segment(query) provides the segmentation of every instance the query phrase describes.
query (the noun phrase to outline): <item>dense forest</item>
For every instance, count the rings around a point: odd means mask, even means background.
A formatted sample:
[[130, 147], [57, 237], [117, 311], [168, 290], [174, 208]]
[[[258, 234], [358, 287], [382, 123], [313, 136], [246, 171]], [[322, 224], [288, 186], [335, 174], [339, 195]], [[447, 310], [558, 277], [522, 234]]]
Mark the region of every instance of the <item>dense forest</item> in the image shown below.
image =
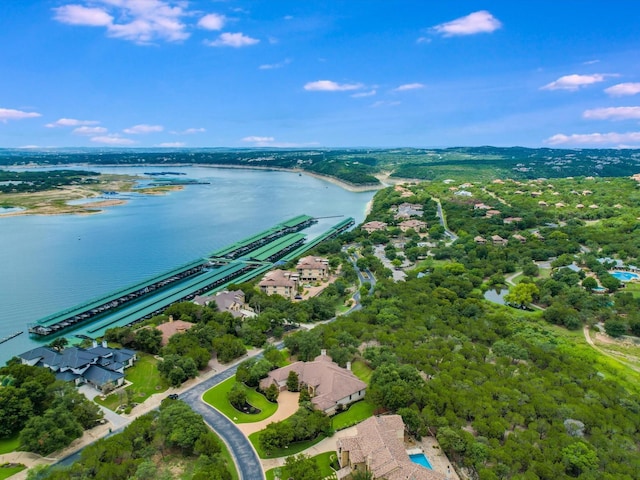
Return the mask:
[[222, 165], [273, 168], [300, 169], [334, 177], [354, 185], [381, 185], [374, 175], [388, 173], [393, 177], [427, 180], [443, 180], [449, 178], [472, 178], [488, 180], [498, 178], [530, 179], [542, 177], [549, 178], [580, 176], [612, 177], [632, 175], [640, 170], [640, 151], [631, 149], [588, 149], [570, 150], [543, 148], [535, 149], [520, 147], [455, 147], [442, 149], [309, 149], [305, 150], [275, 149], [160, 149], [56, 149], [45, 151], [29, 151], [10, 149], [0, 149], [0, 165], [43, 165], [47, 166], [75, 164], [104, 165], [174, 165], [178, 164], [199, 165]]

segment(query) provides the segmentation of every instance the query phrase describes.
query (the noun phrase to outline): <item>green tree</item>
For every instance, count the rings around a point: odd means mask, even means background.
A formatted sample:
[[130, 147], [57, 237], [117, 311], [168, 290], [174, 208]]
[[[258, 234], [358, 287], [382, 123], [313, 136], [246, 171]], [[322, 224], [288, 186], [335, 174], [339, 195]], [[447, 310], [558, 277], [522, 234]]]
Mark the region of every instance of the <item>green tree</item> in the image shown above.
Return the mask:
[[288, 375], [287, 379], [286, 384], [288, 391], [293, 392], [297, 392], [300, 390], [300, 386], [298, 374], [295, 371], [291, 370]]
[[569, 445], [562, 450], [562, 459], [566, 472], [570, 475], [576, 477], [580, 476], [584, 472], [588, 472], [596, 470], [599, 462], [597, 454], [592, 447], [581, 441]]
[[134, 344], [136, 349], [152, 354], [156, 354], [160, 351], [162, 339], [162, 333], [155, 328], [151, 327], [138, 329], [136, 332]]
[[534, 283], [523, 283], [521, 282], [512, 287], [509, 293], [505, 295], [504, 300], [508, 303], [523, 306], [530, 304], [539, 294], [539, 289]]
[[242, 385], [238, 383], [234, 383], [233, 387], [227, 394], [227, 398], [230, 404], [236, 409], [240, 410], [246, 405], [247, 401], [247, 397], [246, 392]]
[[604, 326], [605, 328], [605, 332], [612, 337], [616, 338], [621, 336], [625, 334], [627, 329], [626, 321], [615, 319], [610, 319], [605, 322]]
[[285, 464], [282, 470], [283, 474], [283, 478], [290, 478], [296, 480], [322, 480], [323, 477], [319, 470], [316, 460], [308, 455], [303, 454], [299, 454], [294, 456], [290, 456], [285, 459]]
[[48, 410], [43, 416], [33, 417], [28, 421], [20, 434], [20, 448], [24, 450], [29, 451], [43, 455], [47, 455], [68, 445], [73, 440], [81, 436], [83, 429], [79, 422], [75, 420], [70, 412], [63, 408], [59, 408], [54, 410]]
[[593, 277], [587, 277], [582, 281], [582, 285], [587, 291], [591, 291], [598, 287], [598, 283], [597, 282]]
[[265, 396], [269, 401], [274, 403], [278, 401], [277, 400], [279, 396], [279, 390], [276, 384], [272, 384], [266, 389], [265, 394]]

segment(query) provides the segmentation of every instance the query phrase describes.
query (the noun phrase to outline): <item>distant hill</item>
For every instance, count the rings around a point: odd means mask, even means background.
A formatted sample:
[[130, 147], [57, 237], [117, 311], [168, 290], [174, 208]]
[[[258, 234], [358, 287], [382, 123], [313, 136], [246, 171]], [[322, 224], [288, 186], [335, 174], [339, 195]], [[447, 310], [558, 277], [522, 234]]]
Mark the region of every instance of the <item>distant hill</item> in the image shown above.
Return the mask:
[[398, 148], [392, 149], [238, 149], [216, 148], [182, 149], [91, 149], [87, 148], [35, 150], [15, 149], [0, 149], [0, 166], [37, 164], [46, 165], [86, 164], [93, 165], [175, 165], [183, 164], [245, 166], [250, 167], [297, 169], [334, 177], [355, 185], [379, 185], [376, 175], [389, 173], [392, 178], [407, 178], [425, 180], [472, 177], [481, 180], [501, 178], [527, 179], [544, 177], [549, 178], [577, 176], [612, 177], [627, 176], [640, 172], [640, 149], [565, 149], [481, 146], [483, 147], [458, 147], [439, 149]]

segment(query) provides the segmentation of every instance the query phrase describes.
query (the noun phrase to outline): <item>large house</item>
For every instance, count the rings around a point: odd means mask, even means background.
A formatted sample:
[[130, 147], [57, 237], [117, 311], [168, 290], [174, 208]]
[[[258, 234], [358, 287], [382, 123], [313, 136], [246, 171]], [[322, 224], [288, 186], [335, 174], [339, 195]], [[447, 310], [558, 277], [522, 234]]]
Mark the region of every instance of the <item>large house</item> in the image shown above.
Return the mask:
[[166, 346], [172, 336], [180, 333], [184, 333], [192, 327], [193, 327], [194, 323], [186, 321], [180, 320], [174, 320], [173, 316], [169, 316], [169, 321], [161, 324], [155, 327], [156, 329], [160, 331], [162, 335], [161, 344], [162, 346]]
[[353, 374], [348, 363], [346, 369], [333, 362], [324, 349], [320, 355], [310, 362], [299, 361], [284, 367], [269, 372], [268, 376], [260, 382], [260, 386], [263, 390], [274, 384], [282, 391], [286, 389], [286, 384], [290, 371], [296, 372], [300, 384], [308, 388], [311, 398], [312, 404], [318, 409], [329, 415], [336, 413], [339, 409], [364, 398], [367, 385]]
[[404, 443], [404, 424], [400, 415], [373, 416], [356, 425], [357, 432], [355, 436], [338, 439], [337, 444], [338, 458], [341, 468], [338, 472], [338, 477], [343, 478], [348, 474], [362, 471], [370, 473], [373, 479], [399, 480], [445, 480], [445, 476], [412, 462], [407, 454]]
[[385, 231], [387, 228], [388, 224], [384, 222], [376, 221], [371, 221], [366, 223], [364, 223], [361, 227], [363, 231], [364, 229], [367, 233], [371, 233], [375, 231]]
[[258, 284], [260, 290], [269, 295], [277, 294], [289, 299], [294, 299], [297, 292], [299, 281], [299, 275], [296, 273], [278, 269], [268, 272]]
[[296, 268], [300, 281], [324, 281], [328, 279], [329, 275], [329, 269], [328, 260], [324, 258], [320, 258], [312, 256], [307, 256], [300, 259], [297, 264]]
[[77, 385], [88, 383], [102, 392], [121, 386], [124, 382], [124, 369], [132, 366], [136, 359], [136, 352], [132, 350], [109, 348], [104, 341], [101, 346], [94, 342], [93, 347], [88, 349], [76, 347], [67, 347], [61, 353], [48, 347], [40, 347], [18, 355], [23, 364], [48, 368], [55, 373], [57, 380], [72, 381]]
[[409, 219], [411, 220], [406, 220], [400, 223], [399, 227], [402, 232], [406, 232], [411, 229], [416, 230], [414, 231], [419, 231], [423, 230], [427, 228], [427, 223], [423, 221], [415, 219]]
[[226, 291], [226, 290], [207, 296], [196, 296], [193, 301], [195, 303], [203, 306], [208, 305], [213, 301], [216, 305], [219, 312], [228, 312], [233, 316], [237, 318], [246, 318], [255, 316], [255, 312], [253, 310], [246, 302], [245, 295], [242, 290], [238, 290]]

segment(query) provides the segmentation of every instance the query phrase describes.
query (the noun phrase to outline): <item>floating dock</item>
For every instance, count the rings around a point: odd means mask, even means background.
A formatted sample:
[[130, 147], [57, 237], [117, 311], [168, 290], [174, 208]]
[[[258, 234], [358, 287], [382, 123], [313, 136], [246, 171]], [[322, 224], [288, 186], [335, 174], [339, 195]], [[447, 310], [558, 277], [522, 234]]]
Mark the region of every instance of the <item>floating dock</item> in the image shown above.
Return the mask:
[[299, 232], [318, 221], [312, 217], [300, 215], [207, 256], [149, 279], [51, 315], [29, 325], [28, 333], [38, 336], [47, 336], [88, 324], [83, 333], [96, 337], [102, 335], [106, 329], [131, 324], [160, 313], [171, 304], [191, 299], [198, 295], [219, 289], [232, 282], [241, 283], [269, 270], [275, 262], [281, 260], [288, 261], [295, 258], [324, 240], [334, 237], [355, 224], [352, 218], [345, 219], [317, 238], [305, 244], [306, 236]]

